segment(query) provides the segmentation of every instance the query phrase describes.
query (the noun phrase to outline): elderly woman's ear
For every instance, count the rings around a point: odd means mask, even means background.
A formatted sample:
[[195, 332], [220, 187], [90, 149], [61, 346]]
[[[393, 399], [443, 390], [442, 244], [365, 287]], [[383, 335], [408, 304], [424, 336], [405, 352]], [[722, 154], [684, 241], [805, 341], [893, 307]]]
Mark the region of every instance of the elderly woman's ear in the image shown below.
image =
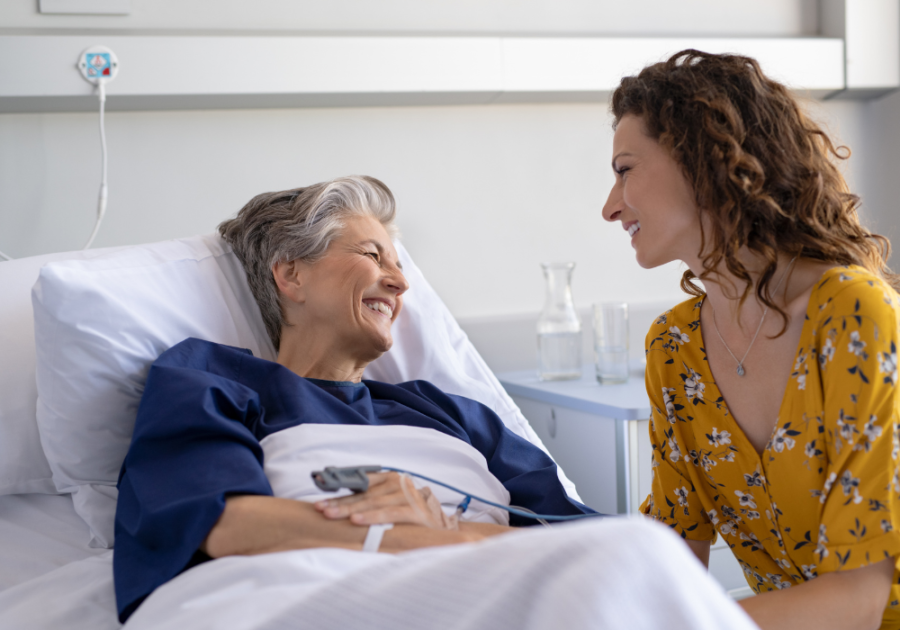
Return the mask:
[[278, 288], [283, 297], [295, 303], [299, 304], [305, 302], [305, 285], [302, 274], [303, 264], [298, 260], [276, 262], [272, 268], [273, 277]]

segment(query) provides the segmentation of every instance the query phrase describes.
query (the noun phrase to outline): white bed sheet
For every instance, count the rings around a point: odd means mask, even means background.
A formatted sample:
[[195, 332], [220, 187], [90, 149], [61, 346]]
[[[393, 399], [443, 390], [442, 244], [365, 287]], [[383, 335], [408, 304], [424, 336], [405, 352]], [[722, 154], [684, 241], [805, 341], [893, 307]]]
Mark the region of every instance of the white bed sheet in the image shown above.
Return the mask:
[[594, 630], [758, 630], [748, 616], [732, 601], [671, 529], [644, 517], [594, 519], [544, 528], [531, 528], [470, 545], [431, 548], [395, 555], [362, 553], [337, 549], [321, 549], [222, 559], [194, 568], [160, 588], [147, 599], [125, 626], [125, 630], [334, 630], [361, 628], [476, 630], [544, 630], [548, 628]]
[[89, 548], [90, 533], [85, 523], [75, 512], [70, 495], [25, 494], [0, 496], [0, 591], [25, 582], [75, 561], [98, 555], [106, 550]]

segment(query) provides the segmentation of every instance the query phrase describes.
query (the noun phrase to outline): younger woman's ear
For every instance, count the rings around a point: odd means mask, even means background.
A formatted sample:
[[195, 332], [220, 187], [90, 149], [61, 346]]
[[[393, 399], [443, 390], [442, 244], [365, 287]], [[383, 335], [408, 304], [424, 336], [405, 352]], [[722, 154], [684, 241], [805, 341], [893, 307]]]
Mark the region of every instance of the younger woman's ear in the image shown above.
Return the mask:
[[272, 274], [280, 293], [291, 302], [298, 303], [303, 303], [305, 300], [305, 289], [301, 272], [302, 266], [299, 260], [276, 262], [272, 267]]

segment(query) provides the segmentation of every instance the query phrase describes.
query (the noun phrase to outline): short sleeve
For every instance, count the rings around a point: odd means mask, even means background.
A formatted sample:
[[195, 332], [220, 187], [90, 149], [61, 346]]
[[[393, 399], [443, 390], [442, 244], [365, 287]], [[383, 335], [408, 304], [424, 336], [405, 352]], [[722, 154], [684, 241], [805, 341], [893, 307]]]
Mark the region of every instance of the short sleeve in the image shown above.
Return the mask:
[[646, 385], [651, 408], [649, 429], [652, 452], [652, 475], [651, 492], [640, 508], [641, 512], [671, 527], [684, 538], [700, 541], [716, 541], [716, 532], [702, 504], [701, 499], [689, 474], [684, 459], [685, 447], [679, 424], [684, 424], [679, 417], [682, 406], [674, 398], [675, 389], [668, 388], [663, 384], [664, 365], [667, 358], [665, 353], [650, 348], [652, 340], [658, 337], [653, 327], [647, 337], [647, 356]]
[[819, 571], [826, 572], [858, 568], [900, 554], [900, 468], [898, 434], [897, 351], [898, 324], [896, 294], [880, 282], [868, 281], [841, 273], [840, 280], [849, 284], [821, 307], [815, 333], [824, 402], [824, 418], [820, 430], [824, 432], [827, 460], [825, 487], [817, 493], [823, 508], [816, 551], [820, 562]]
[[153, 590], [196, 562], [199, 548], [220, 515], [230, 494], [272, 495], [272, 490], [264, 473], [262, 448], [247, 426], [262, 413], [257, 393], [234, 381], [212, 373], [203, 367], [234, 360], [232, 353], [224, 353], [213, 346], [188, 340], [164, 353], [151, 368], [137, 416], [133, 438], [120, 474], [113, 563], [114, 581], [120, 621], [124, 621]]

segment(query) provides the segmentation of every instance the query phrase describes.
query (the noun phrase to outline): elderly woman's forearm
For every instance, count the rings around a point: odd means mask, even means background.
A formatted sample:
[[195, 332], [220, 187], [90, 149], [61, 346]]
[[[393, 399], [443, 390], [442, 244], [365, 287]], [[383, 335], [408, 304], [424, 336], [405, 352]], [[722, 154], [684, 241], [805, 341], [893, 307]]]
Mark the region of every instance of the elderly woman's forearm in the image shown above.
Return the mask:
[[459, 530], [482, 538], [499, 535], [515, 531], [516, 528], [492, 523], [468, 522], [459, 522]]
[[327, 523], [308, 503], [266, 496], [242, 495], [228, 498], [222, 514], [200, 548], [213, 558], [232, 555], [252, 555], [284, 550], [327, 546], [349, 548], [361, 548], [366, 534], [366, 529], [354, 527], [348, 523], [337, 522]]
[[[213, 558], [234, 555], [255, 555], [280, 551], [327, 547], [361, 550], [369, 528], [355, 525], [348, 520], [327, 520], [310, 503], [266, 496], [242, 495], [227, 498], [225, 509], [200, 548]], [[385, 533], [380, 550], [384, 552], [397, 552], [424, 547], [473, 542], [498, 532], [478, 524], [466, 524], [467, 528], [457, 531], [439, 530], [416, 525], [400, 524]]]
[[380, 551], [390, 553], [396, 553], [421, 547], [438, 546], [471, 542], [477, 542], [486, 538], [514, 531], [515, 528], [489, 523], [460, 522], [458, 530], [435, 529], [418, 525], [400, 524], [385, 532]]

